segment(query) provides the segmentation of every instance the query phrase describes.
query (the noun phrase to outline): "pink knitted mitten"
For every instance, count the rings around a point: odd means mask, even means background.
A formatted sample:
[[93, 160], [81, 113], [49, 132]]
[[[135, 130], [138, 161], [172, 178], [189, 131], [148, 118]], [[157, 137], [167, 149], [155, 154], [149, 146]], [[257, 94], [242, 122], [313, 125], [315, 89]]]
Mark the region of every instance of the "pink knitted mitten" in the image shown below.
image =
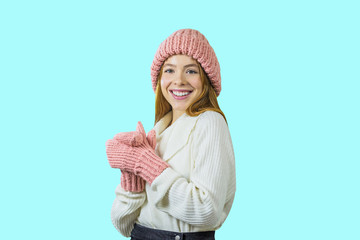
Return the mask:
[[145, 180], [138, 176], [133, 173], [128, 172], [121, 170], [121, 186], [124, 190], [132, 192], [140, 192], [144, 191], [145, 187]]
[[113, 139], [131, 146], [137, 146], [144, 142], [143, 135], [139, 132], [135, 131], [131, 131], [133, 132], [122, 132], [115, 135]]
[[[120, 168], [121, 170], [136, 174], [144, 179], [151, 184], [157, 176], [159, 176], [169, 165], [160, 158], [156, 154], [149, 142], [146, 138], [146, 134], [142, 125], [140, 121], [139, 123], [138, 121], [137, 132], [141, 134], [143, 139], [142, 143], [136, 146], [132, 146], [122, 142], [121, 138], [115, 138], [106, 142], [106, 151], [108, 158], [109, 163], [111, 167], [116, 168]], [[149, 135], [153, 136], [150, 140], [150, 142], [154, 142], [155, 134], [150, 132]]]
[[[121, 185], [124, 190], [132, 192], [140, 192], [144, 191], [145, 187], [145, 180], [139, 176], [138, 176], [133, 173], [128, 172], [124, 171], [120, 171], [122, 172], [121, 177]], [[143, 138], [141, 134], [135, 131], [134, 132], [124, 133], [120, 133], [115, 136], [119, 141], [124, 143], [128, 143], [128, 145], [135, 146], [140, 145], [143, 139]], [[147, 138], [148, 141], [154, 150], [156, 146], [156, 134], [154, 130], [153, 130], [148, 133]], [[141, 138], [141, 141], [137, 141], [140, 140]]]

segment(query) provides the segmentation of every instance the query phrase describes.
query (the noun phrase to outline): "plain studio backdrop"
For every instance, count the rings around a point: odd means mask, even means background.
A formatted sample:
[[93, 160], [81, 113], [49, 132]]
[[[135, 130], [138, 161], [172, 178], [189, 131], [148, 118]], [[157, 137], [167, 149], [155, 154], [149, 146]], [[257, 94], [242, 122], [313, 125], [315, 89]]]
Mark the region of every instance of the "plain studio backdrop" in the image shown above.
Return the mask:
[[142, 121], [147, 132], [154, 126], [154, 94], [151, 87], [150, 68], [155, 53], [160, 43], [173, 32], [182, 28], [195, 28], [205, 35], [214, 49], [220, 62], [223, 88], [218, 101], [228, 120], [236, 157], [237, 188], [235, 200], [229, 216], [216, 235], [218, 239], [261, 240], [279, 240], [360, 239], [359, 185], [360, 181], [360, 118], [359, 114], [360, 94], [360, 38], [359, 34], [360, 8], [358, 1], [135, 1], [0, 1], [0, 35], [1, 172], [0, 239], [124, 239], [111, 224], [110, 215], [115, 189], [120, 181], [120, 170], [110, 168], [106, 157], [105, 142], [119, 132], [135, 130], [137, 121]]

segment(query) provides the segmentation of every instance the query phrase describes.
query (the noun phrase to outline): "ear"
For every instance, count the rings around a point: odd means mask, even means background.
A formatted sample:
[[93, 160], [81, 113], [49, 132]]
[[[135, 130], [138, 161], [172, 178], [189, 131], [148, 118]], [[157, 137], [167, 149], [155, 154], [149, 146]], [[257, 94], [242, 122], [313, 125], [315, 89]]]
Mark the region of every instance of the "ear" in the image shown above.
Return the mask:
[[147, 136], [147, 140], [152, 148], [155, 149], [156, 145], [156, 133], [154, 129], [150, 131]]

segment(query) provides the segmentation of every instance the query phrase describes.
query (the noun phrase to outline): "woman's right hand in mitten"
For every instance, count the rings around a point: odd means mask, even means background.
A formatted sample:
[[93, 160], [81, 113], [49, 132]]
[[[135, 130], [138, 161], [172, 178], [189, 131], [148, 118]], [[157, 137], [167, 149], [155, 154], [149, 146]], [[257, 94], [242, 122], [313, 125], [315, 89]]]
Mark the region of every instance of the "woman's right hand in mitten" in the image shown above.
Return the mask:
[[[131, 141], [136, 142], [136, 146], [132, 146], [124, 143], [120, 140], [129, 133], [123, 133], [116, 136], [111, 140], [106, 141], [106, 150], [109, 162], [111, 167], [116, 168], [120, 168], [121, 170], [139, 175], [141, 177], [151, 184], [155, 178], [163, 172], [169, 165], [160, 158], [156, 154], [146, 137], [146, 134], [142, 125], [141, 122], [138, 122], [137, 131], [135, 131], [141, 134], [134, 134], [137, 136], [136, 140]], [[155, 134], [148, 133], [154, 137], [148, 140], [156, 142], [155, 138]], [[143, 137], [139, 137], [140, 135]]]

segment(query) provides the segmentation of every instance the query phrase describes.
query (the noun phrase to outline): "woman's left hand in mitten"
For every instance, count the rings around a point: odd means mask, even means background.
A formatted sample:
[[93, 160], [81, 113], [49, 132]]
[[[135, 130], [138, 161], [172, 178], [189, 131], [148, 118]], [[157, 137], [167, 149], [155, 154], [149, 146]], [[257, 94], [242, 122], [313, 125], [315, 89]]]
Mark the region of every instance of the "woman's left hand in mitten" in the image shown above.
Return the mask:
[[[146, 181], [142, 178], [139, 176], [134, 174], [134, 173], [123, 171], [121, 169], [121, 185], [124, 190], [132, 192], [143, 192], [145, 188], [145, 185]], [[135, 131], [135, 132], [124, 133], [120, 133], [115, 136], [115, 138], [119, 141], [127, 144], [132, 146], [136, 146], [142, 143], [143, 138], [141, 134], [140, 133]], [[153, 130], [149, 132], [147, 136], [147, 140], [153, 149], [155, 149], [156, 145], [156, 134], [154, 130]]]
[[147, 140], [145, 131], [141, 123], [142, 122], [138, 122], [137, 130], [135, 131], [139, 133], [134, 135], [143, 136], [138, 138], [132, 142], [136, 142], [135, 146], [128, 145], [127, 143], [122, 142], [122, 136], [128, 136], [127, 133], [119, 134], [114, 139], [106, 141], [106, 151], [111, 168], [119, 168], [124, 171], [136, 174], [151, 184], [157, 176], [161, 174], [169, 165], [160, 158], [156, 154], [149, 142], [156, 142], [155, 138], [156, 138], [155, 134], [151, 133], [152, 139]]
[[145, 185], [146, 181], [142, 178], [141, 177], [136, 175], [133, 173], [128, 172], [121, 170], [121, 186], [125, 191], [134, 192], [143, 192], [145, 188]]

